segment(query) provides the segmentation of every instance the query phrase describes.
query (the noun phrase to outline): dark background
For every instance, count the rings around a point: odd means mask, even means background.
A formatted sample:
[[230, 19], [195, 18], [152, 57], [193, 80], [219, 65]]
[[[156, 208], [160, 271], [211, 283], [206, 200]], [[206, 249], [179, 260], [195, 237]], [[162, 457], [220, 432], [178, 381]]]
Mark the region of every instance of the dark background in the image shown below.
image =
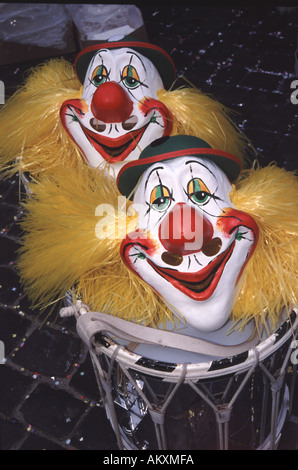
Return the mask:
[[[150, 41], [162, 47], [171, 54], [178, 71], [204, 92], [209, 93], [235, 112], [234, 120], [252, 141], [260, 154], [259, 160], [263, 166], [273, 160], [288, 170], [297, 169], [298, 131], [298, 106], [291, 103], [291, 84], [295, 79], [295, 51], [297, 47], [298, 19], [298, 8], [280, 9], [273, 6], [267, 7], [198, 6], [182, 4], [170, 6], [162, 4], [139, 5]], [[80, 450], [117, 449], [116, 441], [99, 400], [99, 396], [90, 360], [85, 347], [77, 336], [74, 319], [47, 319], [31, 308], [21, 287], [14, 267], [20, 233], [17, 222], [21, 214], [19, 203], [19, 183], [17, 177], [0, 183], [0, 339], [5, 342], [6, 363], [0, 367], [0, 450], [76, 449]], [[27, 70], [43, 60], [30, 59], [0, 67], [0, 78], [6, 85], [6, 99], [23, 81]], [[298, 406], [296, 398], [292, 414], [289, 418], [280, 445], [280, 449], [298, 449]], [[72, 62], [77, 52], [64, 56]]]

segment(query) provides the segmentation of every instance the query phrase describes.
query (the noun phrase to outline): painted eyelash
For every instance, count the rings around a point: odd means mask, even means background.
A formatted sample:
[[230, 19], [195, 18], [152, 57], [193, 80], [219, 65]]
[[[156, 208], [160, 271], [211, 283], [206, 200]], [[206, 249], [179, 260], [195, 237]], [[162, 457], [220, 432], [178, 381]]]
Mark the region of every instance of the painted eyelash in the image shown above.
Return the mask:
[[[216, 191], [217, 193], [218, 187], [219, 186], [217, 186], [214, 192], [213, 191], [213, 195], [212, 193], [208, 193], [212, 199], [213, 198], [215, 201], [219, 200], [223, 201], [220, 197], [215, 195]], [[195, 179], [192, 166], [191, 165], [190, 163], [189, 168], [192, 179]], [[190, 199], [189, 195], [185, 190], [184, 188], [184, 191], [185, 193], [188, 198], [188, 200]]]
[[253, 241], [253, 240], [247, 237], [244, 236], [249, 233], [248, 231], [244, 232], [240, 232], [238, 229], [235, 239], [236, 237], [236, 241], [237, 239], [238, 241], [244, 239], [249, 241]]
[[157, 176], [159, 181], [159, 184], [162, 185], [162, 183], [160, 175], [158, 171], [156, 171]]
[[[97, 88], [97, 87], [89, 77], [88, 76], [89, 86], [92, 85], [96, 88]], [[109, 70], [105, 69], [107, 70], [107, 81], [110, 81], [110, 77], [111, 69]], [[100, 66], [104, 66], [102, 62], [98, 67]]]
[[[149, 85], [146, 85], [145, 83], [138, 80], [139, 85], [145, 87], [145, 88], [149, 88]], [[123, 80], [122, 77], [120, 82], [124, 81]], [[130, 92], [133, 90], [129, 90]]]
[[[171, 189], [167, 187], [167, 188], [169, 192], [170, 198], [173, 202], [174, 200], [173, 195], [173, 191], [172, 187]], [[164, 186], [161, 180], [161, 179], [160, 175], [158, 171], [156, 171], [157, 177], [158, 175], [159, 184], [162, 186]]]
[[[222, 200], [218, 195], [217, 197], [214, 192], [212, 195], [212, 193], [208, 193], [208, 194], [210, 197], [211, 198], [215, 200], [215, 201], [219, 200], [223, 201]], [[183, 190], [185, 194], [190, 202], [195, 203], [191, 200], [190, 195], [183, 187]], [[203, 204], [201, 205], [203, 206], [208, 203], [207, 202]]]
[[90, 91], [89, 90], [91, 83], [93, 85], [90, 79], [88, 77], [89, 84], [88, 82], [85, 88], [86, 91]]
[[[148, 218], [147, 227], [147, 231], [150, 224], [150, 217], [152, 209], [153, 209], [151, 204], [149, 202], [145, 201], [145, 205], [146, 204], [148, 208], [146, 212], [145, 211], [145, 216], [149, 215]], [[175, 202], [175, 200], [173, 196], [173, 189], [171, 188], [172, 189], [167, 188], [169, 193], [169, 197], [172, 202]], [[158, 170], [153, 170], [157, 172], [156, 173], [157, 177], [158, 177], [159, 185], [163, 186], [163, 184], [159, 173]], [[168, 211], [167, 210], [163, 213], [162, 213], [154, 227], [155, 227], [157, 223], [159, 223], [163, 216], [164, 217]]]
[[129, 257], [133, 258], [133, 257], [135, 258], [134, 263], [134, 264], [136, 263], [138, 259], [145, 259], [146, 257], [146, 255], [140, 251], [136, 252], [138, 253], [129, 254]]
[[[199, 207], [200, 207], [200, 210], [205, 214], [211, 217], [217, 218], [218, 216], [219, 215], [213, 214], [209, 212], [203, 207], [207, 205], [207, 203], [204, 204], [201, 204]], [[197, 207], [198, 205], [193, 202], [190, 198], [187, 192], [184, 190], [185, 193], [189, 201]], [[210, 194], [210, 198], [211, 197], [216, 200], [220, 200], [223, 201], [222, 199], [217, 196]], [[218, 204], [216, 205], [222, 210]], [[224, 217], [226, 216], [222, 216], [220, 217]], [[228, 216], [226, 217], [230, 217], [232, 216]]]
[[[145, 202], [148, 207], [148, 209], [145, 214], [146, 215], [150, 214], [149, 215], [146, 230], [149, 231], [150, 221], [150, 217], [152, 209], [152, 207], [146, 200]], [[168, 211], [166, 211], [162, 213], [161, 214], [153, 228], [154, 228], [159, 224], [163, 217], [165, 217], [167, 215]], [[175, 200], [173, 199], [172, 199], [173, 201]]]
[[[149, 85], [147, 85], [144, 83], [140, 81], [139, 82], [140, 85], [145, 87], [148, 88], [149, 88]], [[131, 65], [133, 60], [133, 55], [131, 55], [129, 63], [129, 65]], [[143, 61], [141, 61], [143, 66], [146, 72], [146, 67], [144, 66]]]
[[69, 110], [75, 109], [76, 112], [81, 116], [85, 115], [85, 113], [78, 107], [72, 105], [71, 108], [68, 104], [67, 106]]
[[149, 215], [148, 214], [152, 208], [150, 204], [150, 202], [149, 204], [146, 200], [145, 203], [148, 207], [147, 211], [146, 211], [145, 215]]
[[[140, 86], [142, 86], [146, 88], [149, 88], [149, 85], [148, 85], [143, 82], [139, 80], [137, 80]], [[120, 78], [118, 82], [119, 84], [122, 83], [124, 78], [123, 77], [122, 73], [124, 69], [123, 69], [121, 73], [120, 71]], [[128, 91], [134, 99], [136, 99], [132, 93], [133, 89], [128, 89]], [[140, 103], [141, 103], [140, 100], [136, 100]], [[131, 65], [131, 62], [128, 64]]]
[[[96, 88], [98, 88], [98, 86], [96, 86], [90, 78], [88, 78], [89, 82], [89, 85], [91, 85], [95, 87]], [[107, 81], [110, 81], [110, 73], [108, 73], [107, 77]]]
[[162, 128], [164, 129], [165, 127], [165, 125], [161, 124], [163, 123], [158, 122], [157, 118], [159, 117], [160, 119], [160, 116], [156, 116], [158, 117], [156, 118], [155, 110], [153, 116], [151, 116], [150, 121], [150, 122], [154, 123], [158, 125]]

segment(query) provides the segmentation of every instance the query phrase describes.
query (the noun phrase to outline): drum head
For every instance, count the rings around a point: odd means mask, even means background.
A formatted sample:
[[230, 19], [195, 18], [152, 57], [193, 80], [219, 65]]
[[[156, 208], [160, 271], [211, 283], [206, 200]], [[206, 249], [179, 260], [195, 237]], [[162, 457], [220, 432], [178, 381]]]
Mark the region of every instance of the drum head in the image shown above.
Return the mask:
[[[165, 329], [177, 333], [209, 341], [212, 343], [228, 346], [232, 346], [237, 345], [249, 340], [255, 332], [255, 326], [253, 322], [249, 322], [242, 331], [232, 331], [233, 327], [233, 321], [228, 321], [224, 326], [216, 331], [210, 332], [205, 332], [199, 331], [180, 322], [175, 324], [175, 329], [170, 321], [167, 323]], [[152, 360], [173, 363], [187, 363], [194, 364], [212, 361], [217, 359], [221, 359], [221, 357], [199, 353], [190, 352], [175, 348], [174, 345], [170, 348], [157, 345], [141, 344], [140, 342], [134, 349], [134, 353]], [[114, 338], [117, 343], [122, 344], [129, 348], [129, 343], [118, 338]], [[163, 330], [163, 325], [160, 325], [159, 329]]]

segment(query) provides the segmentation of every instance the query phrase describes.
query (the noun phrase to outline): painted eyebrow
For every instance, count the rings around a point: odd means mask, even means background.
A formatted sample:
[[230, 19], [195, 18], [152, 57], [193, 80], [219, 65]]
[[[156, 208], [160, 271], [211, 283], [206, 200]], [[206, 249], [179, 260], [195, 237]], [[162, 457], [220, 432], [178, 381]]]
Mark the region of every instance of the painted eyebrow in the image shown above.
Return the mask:
[[155, 171], [162, 169], [164, 169], [164, 167], [160, 166], [161, 167], [157, 167], [151, 170], [149, 174], [145, 183], [145, 190], [146, 190], [148, 182], [149, 182], [149, 179], [152, 173]]
[[101, 49], [97, 51], [92, 58], [92, 59], [90, 63], [89, 67], [91, 67], [91, 63], [93, 68], [94, 61], [98, 58], [100, 58], [102, 62], [103, 65], [104, 59], [101, 54], [101, 53], [110, 51], [107, 49]]
[[94, 64], [96, 58], [97, 60], [98, 56], [101, 60], [103, 65], [103, 59], [101, 55], [101, 52], [105, 52], [108, 50], [101, 50], [99, 51], [95, 54], [94, 55], [91, 60], [89, 66], [89, 70], [92, 71]]
[[186, 162], [185, 161], [185, 165], [192, 164], [190, 163], [195, 163], [200, 165], [204, 167], [206, 169], [212, 174], [216, 181], [217, 181], [217, 179], [215, 175], [207, 166], [202, 163], [197, 161], [198, 160], [190, 160]]
[[[137, 53], [128, 51], [125, 53], [130, 54], [131, 54], [131, 56], [136, 56], [138, 58], [142, 65], [146, 73], [146, 67], [144, 63]], [[130, 62], [131, 64], [132, 57], [131, 58]]]
[[90, 85], [92, 85], [92, 82], [89, 77], [91, 76], [93, 70], [94, 64], [94, 62], [98, 55], [101, 59], [101, 60], [103, 64], [103, 60], [100, 54], [100, 51], [97, 51], [92, 57], [88, 67], [88, 71], [85, 76], [84, 81], [87, 79], [88, 79], [88, 83], [84, 89], [85, 92], [85, 89], [89, 92]]

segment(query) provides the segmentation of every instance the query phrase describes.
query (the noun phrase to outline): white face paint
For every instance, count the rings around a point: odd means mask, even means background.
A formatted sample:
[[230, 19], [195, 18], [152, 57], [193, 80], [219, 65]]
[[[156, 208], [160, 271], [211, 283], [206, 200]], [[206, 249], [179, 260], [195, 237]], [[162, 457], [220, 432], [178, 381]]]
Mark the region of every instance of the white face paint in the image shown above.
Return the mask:
[[125, 48], [111, 50], [105, 49], [97, 51], [90, 62], [86, 75], [81, 99], [68, 100], [62, 104], [60, 114], [62, 122], [67, 131], [83, 153], [88, 164], [92, 167], [96, 167], [105, 162], [111, 163], [115, 177], [123, 165], [128, 161], [138, 159], [141, 151], [155, 139], [169, 134], [172, 128], [169, 110], [157, 99], [157, 90], [164, 88], [160, 75], [151, 61], [147, 58], [131, 49]]
[[229, 198], [231, 185], [223, 171], [212, 162], [206, 159], [189, 156], [185, 156], [163, 162], [155, 163], [145, 171], [135, 194], [134, 205], [139, 216], [137, 230], [127, 235], [121, 246], [121, 255], [126, 265], [151, 286], [164, 300], [174, 313], [185, 319], [187, 324], [202, 331], [213, 331], [223, 326], [229, 317], [237, 294], [237, 283], [247, 262], [252, 254], [258, 238], [258, 227], [252, 218], [247, 214], [234, 208]]

